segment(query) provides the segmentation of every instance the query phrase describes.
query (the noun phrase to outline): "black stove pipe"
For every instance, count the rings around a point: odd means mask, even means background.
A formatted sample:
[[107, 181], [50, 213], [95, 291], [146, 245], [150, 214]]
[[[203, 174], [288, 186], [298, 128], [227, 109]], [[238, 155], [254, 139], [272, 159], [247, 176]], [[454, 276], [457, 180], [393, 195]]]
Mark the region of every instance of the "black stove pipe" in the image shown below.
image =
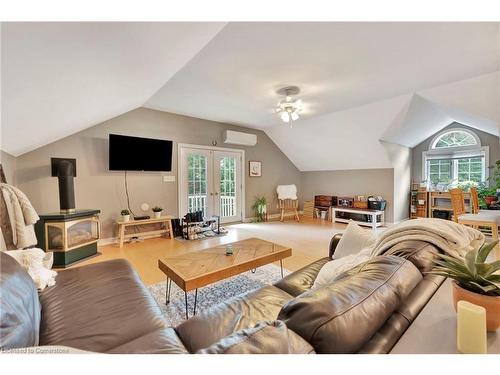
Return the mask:
[[58, 164], [57, 173], [59, 190], [59, 194], [60, 208], [61, 212], [70, 213], [75, 211], [74, 177], [75, 173], [74, 169], [74, 165], [71, 161], [67, 160], [61, 160]]

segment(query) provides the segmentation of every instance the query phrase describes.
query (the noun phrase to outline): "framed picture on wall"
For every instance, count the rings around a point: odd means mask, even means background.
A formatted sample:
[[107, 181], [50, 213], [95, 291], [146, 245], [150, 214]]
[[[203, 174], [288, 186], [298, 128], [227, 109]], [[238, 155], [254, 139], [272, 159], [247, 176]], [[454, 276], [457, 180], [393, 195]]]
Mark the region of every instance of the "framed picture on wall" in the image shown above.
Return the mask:
[[260, 161], [249, 161], [249, 176], [252, 177], [261, 177], [262, 174], [261, 163]]

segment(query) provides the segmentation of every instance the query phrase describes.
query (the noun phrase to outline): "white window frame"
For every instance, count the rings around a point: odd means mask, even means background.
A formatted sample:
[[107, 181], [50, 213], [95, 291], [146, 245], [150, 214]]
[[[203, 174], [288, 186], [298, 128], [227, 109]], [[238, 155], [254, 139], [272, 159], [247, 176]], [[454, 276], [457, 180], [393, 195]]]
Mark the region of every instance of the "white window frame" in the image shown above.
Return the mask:
[[[429, 150], [422, 152], [422, 172], [423, 180], [427, 181], [428, 188], [430, 184], [428, 165], [427, 161], [434, 159], [452, 159], [451, 171], [453, 184], [458, 183], [458, 158], [466, 158], [481, 157], [484, 161], [482, 167], [483, 182], [486, 182], [489, 176], [489, 171], [488, 167], [489, 163], [489, 146], [482, 146], [479, 138], [476, 134], [469, 130], [461, 128], [455, 128], [451, 129], [448, 129], [437, 134], [433, 139], [430, 144]], [[440, 148], [435, 148], [436, 144], [442, 136], [454, 131], [460, 131], [468, 133], [475, 138], [477, 144], [475, 145], [446, 147]]]

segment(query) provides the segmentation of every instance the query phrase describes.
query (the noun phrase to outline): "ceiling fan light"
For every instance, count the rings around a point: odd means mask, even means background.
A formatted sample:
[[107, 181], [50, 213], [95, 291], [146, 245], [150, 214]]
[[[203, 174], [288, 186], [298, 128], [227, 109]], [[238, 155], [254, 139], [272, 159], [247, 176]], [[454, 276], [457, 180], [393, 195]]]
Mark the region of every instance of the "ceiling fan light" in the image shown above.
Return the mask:
[[292, 121], [295, 121], [299, 119], [299, 116], [297, 112], [293, 112], [292, 111], [291, 116]]
[[288, 113], [289, 112], [282, 112], [280, 116], [282, 121], [288, 123], [290, 121], [290, 117]]

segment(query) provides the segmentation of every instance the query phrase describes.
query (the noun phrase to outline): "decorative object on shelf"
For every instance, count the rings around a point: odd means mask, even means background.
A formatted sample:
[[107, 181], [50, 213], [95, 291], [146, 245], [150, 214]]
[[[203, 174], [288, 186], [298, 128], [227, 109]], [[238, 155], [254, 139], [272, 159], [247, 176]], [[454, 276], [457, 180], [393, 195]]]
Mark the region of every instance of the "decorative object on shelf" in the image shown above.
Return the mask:
[[380, 196], [371, 196], [369, 197], [368, 198], [368, 207], [371, 211], [372, 210], [384, 211], [386, 207], [386, 200], [382, 199], [384, 198]]
[[298, 95], [300, 92], [300, 88], [296, 86], [290, 86], [279, 89], [276, 93], [279, 95], [285, 96], [285, 98], [279, 102], [275, 110], [277, 114], [279, 114], [281, 120], [285, 123], [290, 123], [290, 127], [292, 127], [293, 122], [300, 118], [300, 114], [303, 109], [303, 102], [299, 99], [293, 100], [292, 96]]
[[457, 348], [459, 352], [466, 354], [487, 354], [486, 312], [486, 308], [482, 307], [460, 299], [457, 304]]
[[156, 218], [160, 218], [161, 216], [161, 214], [163, 210], [164, 209], [158, 206], [156, 206], [152, 208], [153, 214], [154, 212], [154, 217]]
[[337, 204], [337, 206], [342, 207], [353, 207], [354, 202], [354, 198], [352, 197], [338, 197]]
[[54, 256], [54, 267], [65, 267], [70, 265], [85, 258], [98, 255], [97, 248], [97, 243], [100, 237], [100, 233], [99, 216], [100, 210], [76, 210], [71, 213], [52, 213], [39, 215], [40, 219], [35, 225], [35, 230], [38, 241], [38, 246], [47, 252], [53, 252]]
[[353, 203], [353, 207], [356, 208], [367, 209], [368, 207], [368, 198], [362, 195], [357, 195], [359, 196], [356, 196], [354, 201]]
[[251, 207], [251, 208], [254, 212], [254, 222], [262, 222], [267, 221], [267, 198], [264, 196], [261, 197], [257, 197], [256, 196], [255, 201]]
[[463, 259], [453, 258], [443, 254], [438, 254], [439, 259], [435, 260], [436, 267], [428, 273], [449, 277], [454, 280], [453, 285], [453, 295], [455, 310], [457, 307], [457, 302], [463, 300], [485, 308], [487, 317], [487, 331], [496, 331], [500, 326], [500, 276], [497, 271], [500, 271], [500, 262], [485, 262], [488, 256], [498, 243], [498, 241], [494, 241], [485, 244], [478, 250], [472, 250], [467, 253]]
[[249, 161], [249, 176], [252, 177], [261, 177], [262, 175], [262, 168], [261, 164], [263, 164], [259, 161]]
[[124, 222], [128, 222], [130, 219], [130, 211], [127, 209], [123, 209], [121, 212], [122, 219]]

